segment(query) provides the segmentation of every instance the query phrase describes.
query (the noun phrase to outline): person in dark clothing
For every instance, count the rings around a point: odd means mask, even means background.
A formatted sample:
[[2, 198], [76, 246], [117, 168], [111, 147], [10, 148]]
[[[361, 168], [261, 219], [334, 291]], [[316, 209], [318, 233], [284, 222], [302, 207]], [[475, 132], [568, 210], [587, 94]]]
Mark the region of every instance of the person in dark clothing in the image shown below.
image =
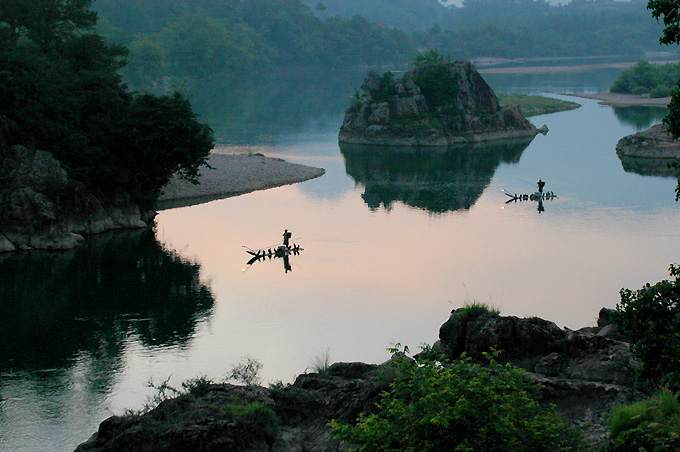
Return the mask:
[[283, 245], [288, 248], [290, 239], [292, 237], [292, 233], [285, 229], [283, 235]]
[[546, 183], [539, 179], [538, 184], [537, 182], [538, 188], [539, 193], [543, 193], [543, 189]]

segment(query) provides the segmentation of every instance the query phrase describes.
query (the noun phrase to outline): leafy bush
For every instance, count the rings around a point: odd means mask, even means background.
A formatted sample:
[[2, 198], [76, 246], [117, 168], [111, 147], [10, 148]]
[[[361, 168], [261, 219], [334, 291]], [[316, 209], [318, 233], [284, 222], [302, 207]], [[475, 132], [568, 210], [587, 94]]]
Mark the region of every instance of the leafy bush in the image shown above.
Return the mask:
[[483, 451], [487, 452], [536, 451], [576, 451], [581, 449], [581, 441], [554, 409], [541, 407], [535, 398], [537, 388], [523, 376], [523, 371], [508, 365], [503, 366], [495, 361], [496, 354], [487, 356], [489, 366], [481, 366], [464, 357], [447, 365], [432, 350], [427, 350], [410, 360], [398, 346], [391, 351], [401, 358], [392, 360], [396, 376], [389, 390], [384, 392], [374, 414], [361, 413], [355, 426], [331, 422], [337, 438], [360, 445], [358, 451]]
[[606, 452], [623, 452], [632, 451], [637, 452], [642, 450], [660, 452], [674, 452], [680, 449], [680, 403], [676, 397], [669, 392], [662, 392], [645, 400], [628, 405], [615, 407], [610, 414], [610, 428], [611, 438], [606, 447]]
[[625, 288], [620, 291], [621, 301], [617, 306], [618, 315], [614, 318], [620, 328], [629, 335], [632, 350], [635, 357], [642, 361], [641, 377], [667, 383], [672, 389], [677, 389], [680, 371], [680, 268], [672, 264], [669, 270], [671, 276], [675, 277], [674, 281], [664, 280], [653, 285], [648, 285], [635, 292]]

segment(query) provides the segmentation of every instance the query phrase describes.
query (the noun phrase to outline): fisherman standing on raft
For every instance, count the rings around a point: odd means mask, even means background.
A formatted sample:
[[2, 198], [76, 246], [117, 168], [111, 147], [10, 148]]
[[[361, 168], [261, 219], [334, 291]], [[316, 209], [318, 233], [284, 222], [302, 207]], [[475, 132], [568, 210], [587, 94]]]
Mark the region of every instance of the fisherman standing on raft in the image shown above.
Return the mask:
[[544, 183], [540, 178], [537, 184], [538, 185], [538, 189], [539, 193], [543, 193], [543, 189], [545, 185], [545, 181]]
[[283, 235], [283, 244], [287, 249], [289, 246], [289, 241], [293, 234], [286, 229], [285, 228]]

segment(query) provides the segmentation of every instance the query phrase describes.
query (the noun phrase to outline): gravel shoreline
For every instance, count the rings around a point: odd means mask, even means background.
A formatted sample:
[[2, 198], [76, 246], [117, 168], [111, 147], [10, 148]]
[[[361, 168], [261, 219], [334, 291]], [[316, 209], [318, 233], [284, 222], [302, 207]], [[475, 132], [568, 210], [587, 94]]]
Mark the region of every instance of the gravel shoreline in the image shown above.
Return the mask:
[[287, 162], [281, 159], [249, 154], [224, 154], [212, 153], [209, 158], [209, 164], [214, 169], [201, 168], [200, 185], [194, 185], [174, 177], [163, 190], [156, 203], [156, 210], [162, 210], [199, 204], [218, 199], [236, 196], [258, 190], [262, 190], [305, 181], [321, 176], [326, 173], [324, 169]]

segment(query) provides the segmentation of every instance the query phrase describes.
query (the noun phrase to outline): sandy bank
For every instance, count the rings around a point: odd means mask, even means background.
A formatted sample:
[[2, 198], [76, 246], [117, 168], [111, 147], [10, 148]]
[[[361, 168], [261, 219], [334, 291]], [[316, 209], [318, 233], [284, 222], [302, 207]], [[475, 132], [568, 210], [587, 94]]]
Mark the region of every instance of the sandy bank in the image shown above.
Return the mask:
[[[532, 74], [555, 73], [567, 73], [584, 72], [602, 69], [626, 69], [635, 65], [637, 61], [633, 62], [599, 63], [570, 65], [546, 66], [524, 66], [502, 67], [490, 67], [484, 68], [482, 65], [477, 71], [482, 74]], [[669, 63], [676, 63], [677, 61], [651, 61], [650, 63], [659, 65]]]
[[596, 94], [563, 94], [566, 95], [576, 97], [600, 100], [599, 104], [617, 107], [644, 106], [667, 107], [671, 99], [670, 97], [660, 98], [652, 98], [644, 96], [633, 95], [612, 93], [600, 93]]
[[239, 195], [255, 191], [301, 182], [321, 176], [325, 173], [324, 169], [287, 162], [277, 158], [273, 158], [256, 155], [236, 154], [221, 154], [213, 153], [208, 160], [213, 169], [201, 169], [202, 176], [199, 185], [194, 185], [175, 178], [165, 187], [156, 204], [156, 209], [161, 210], [198, 204], [210, 201]]

